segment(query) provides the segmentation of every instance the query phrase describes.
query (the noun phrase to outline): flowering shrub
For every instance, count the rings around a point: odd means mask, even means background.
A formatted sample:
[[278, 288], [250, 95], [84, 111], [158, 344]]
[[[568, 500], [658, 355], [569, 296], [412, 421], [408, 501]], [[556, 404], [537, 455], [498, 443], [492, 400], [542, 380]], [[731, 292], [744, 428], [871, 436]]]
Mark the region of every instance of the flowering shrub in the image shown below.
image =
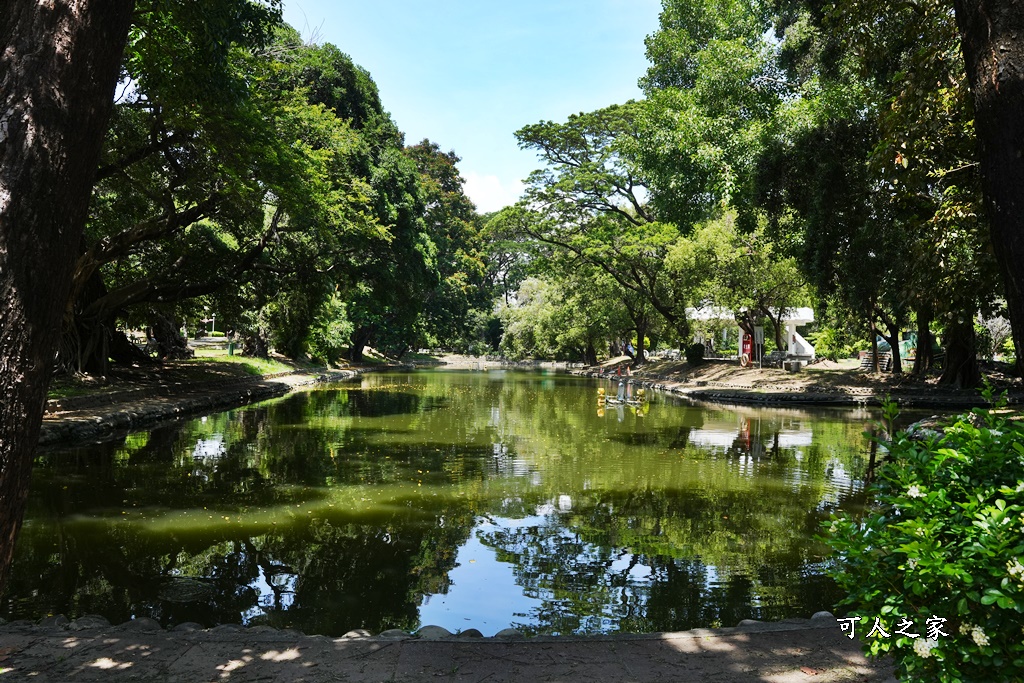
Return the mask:
[[[949, 423], [943, 433], [929, 430], [912, 438], [903, 432], [883, 444], [890, 452], [873, 489], [873, 506], [863, 513], [835, 516], [827, 526], [826, 542], [838, 553], [832, 575], [849, 596], [842, 604], [849, 607], [851, 632], [854, 623], [869, 655], [891, 654], [902, 680], [955, 681], [1024, 681], [1024, 426], [1000, 410], [977, 410]], [[886, 406], [886, 418], [890, 425], [896, 408]]]

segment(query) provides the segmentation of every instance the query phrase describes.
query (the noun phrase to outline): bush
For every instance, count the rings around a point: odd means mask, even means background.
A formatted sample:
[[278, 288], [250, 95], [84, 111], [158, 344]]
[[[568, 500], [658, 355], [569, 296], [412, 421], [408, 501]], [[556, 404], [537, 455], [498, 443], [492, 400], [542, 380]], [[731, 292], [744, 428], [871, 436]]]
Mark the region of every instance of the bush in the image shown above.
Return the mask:
[[695, 343], [687, 347], [684, 352], [687, 363], [695, 366], [701, 364], [704, 358], [705, 348], [703, 344]]
[[[890, 453], [873, 489], [875, 506], [860, 515], [843, 514], [832, 518], [826, 540], [839, 555], [831, 574], [849, 596], [840, 604], [852, 607], [848, 616], [862, 618], [854, 627], [870, 655], [892, 653], [902, 680], [959, 681], [1024, 680], [1024, 431], [1024, 427], [999, 413], [979, 409], [954, 421], [942, 433], [923, 429], [912, 438], [903, 432], [884, 444]], [[877, 621], [886, 635], [868, 635]], [[890, 425], [896, 411], [890, 405], [885, 409]], [[899, 633], [904, 619], [913, 625]], [[938, 624], [942, 633], [931, 630]]]
[[975, 340], [978, 357], [984, 360], [992, 360], [998, 349], [994, 338], [989, 328], [979, 322], [975, 322]]
[[334, 293], [320, 307], [308, 331], [305, 346], [311, 358], [320, 363], [329, 364], [336, 362], [341, 356], [343, 351], [349, 344], [354, 325], [347, 317], [347, 306], [338, 294]]
[[832, 327], [825, 327], [820, 330], [806, 335], [807, 340], [814, 346], [816, 355], [833, 361], [856, 355], [853, 345], [846, 343], [842, 331]]
[[1007, 338], [1003, 343], [1001, 349], [1003, 356], [1004, 362], [1012, 365], [1016, 363], [1016, 354], [1012, 338]]

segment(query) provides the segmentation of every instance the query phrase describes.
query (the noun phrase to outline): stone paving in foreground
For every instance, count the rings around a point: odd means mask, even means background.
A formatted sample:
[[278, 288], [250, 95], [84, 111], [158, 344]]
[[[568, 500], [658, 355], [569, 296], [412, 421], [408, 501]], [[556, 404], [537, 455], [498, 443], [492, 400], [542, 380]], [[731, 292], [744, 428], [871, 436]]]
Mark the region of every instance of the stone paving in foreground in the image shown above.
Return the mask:
[[367, 683], [429, 681], [488, 683], [545, 681], [626, 682], [728, 681], [801, 682], [893, 681], [891, 662], [864, 659], [857, 641], [843, 636], [834, 618], [826, 612], [809, 619], [774, 623], [742, 622], [738, 627], [643, 635], [524, 638], [508, 632], [504, 637], [457, 637], [438, 627], [425, 627], [413, 635], [394, 630], [375, 636], [356, 631], [337, 639], [263, 627], [222, 626], [207, 630], [185, 624], [166, 632], [153, 620], [143, 618], [112, 627], [101, 617], [84, 617], [69, 623], [64, 617], [50, 617], [37, 624], [19, 621], [0, 626], [0, 681], [158, 681], [171, 683], [212, 682], [306, 682], [346, 681]]

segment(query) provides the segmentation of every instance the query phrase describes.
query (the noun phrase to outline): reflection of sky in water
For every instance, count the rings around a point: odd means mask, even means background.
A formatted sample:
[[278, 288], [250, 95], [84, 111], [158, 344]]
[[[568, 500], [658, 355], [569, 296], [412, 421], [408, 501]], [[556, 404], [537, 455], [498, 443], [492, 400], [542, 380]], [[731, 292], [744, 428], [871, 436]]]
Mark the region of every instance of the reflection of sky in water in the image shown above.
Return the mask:
[[[509, 626], [509, 615], [525, 616], [541, 605], [541, 601], [525, 595], [518, 587], [512, 565], [498, 560], [494, 550], [480, 542], [479, 533], [493, 530], [499, 527], [510, 528], [542, 524], [545, 518], [537, 516], [516, 520], [501, 518], [479, 521], [470, 538], [459, 550], [455, 568], [448, 573], [452, 583], [447, 594], [426, 595], [419, 611], [421, 625], [441, 625], [452, 631], [478, 628], [486, 637]], [[501, 596], [497, 601], [493, 596]]]
[[[572, 598], [566, 595], [564, 588], [556, 592], [544, 581], [533, 587], [523, 587], [513, 565], [498, 559], [496, 550], [481, 540], [501, 532], [527, 531], [537, 527], [551, 534], [548, 540], [573, 541], [580, 544], [577, 557], [561, 559], [571, 562], [607, 562], [607, 575], [624, 576], [625, 582], [612, 590], [611, 602], [602, 613], [588, 615], [581, 619], [580, 630], [593, 632], [615, 630], [619, 620], [613, 609], [620, 602], [642, 607], [648, 602], [650, 585], [655, 578], [653, 569], [625, 548], [609, 549], [582, 541], [559, 515], [572, 510], [571, 496], [561, 495], [555, 499], [535, 506], [535, 514], [520, 518], [495, 517], [479, 518], [469, 540], [459, 549], [456, 567], [449, 572], [451, 583], [446, 594], [427, 595], [419, 609], [420, 625], [440, 625], [454, 632], [474, 628], [488, 636], [508, 626], [510, 614], [513, 624], [529, 625], [537, 623], [537, 615], [551, 610], [551, 604], [569, 606]], [[711, 567], [709, 585], [717, 582], [717, 575]]]
[[[502, 517], [479, 518], [469, 540], [459, 549], [456, 566], [448, 573], [451, 580], [447, 593], [425, 596], [419, 611], [419, 625], [440, 625], [454, 632], [475, 628], [488, 636], [508, 626], [510, 614], [514, 625], [527, 626], [537, 623], [538, 615], [558, 611], [560, 605], [569, 606], [572, 598], [566, 595], [565, 587], [555, 591], [546, 580], [554, 577], [541, 574], [539, 583], [529, 588], [522, 586], [513, 564], [498, 559], [496, 550], [481, 541], [487, 535], [541, 528], [552, 534], [548, 540], [572, 540], [580, 544], [576, 558], [562, 558], [563, 563], [584, 565], [589, 561], [606, 562], [606, 577], [619, 576], [619, 582], [603, 583], [609, 591], [608, 602], [600, 612], [583, 616], [578, 625], [582, 632], [615, 631], [622, 617], [621, 608], [644, 609], [651, 599], [651, 588], [658, 578], [655, 570], [627, 548], [603, 548], [580, 540], [571, 527], [564, 526], [558, 515], [571, 509], [570, 497], [563, 495], [535, 507], [535, 514], [518, 519]], [[735, 582], [748, 583], [751, 577], [703, 564], [700, 592], [706, 596], [727, 593]], [[753, 607], [765, 605], [765, 596], [753, 589], [748, 598]]]
[[192, 452], [192, 456], [194, 460], [207, 464], [213, 464], [225, 455], [226, 449], [223, 435], [218, 433], [206, 438], [201, 438], [197, 440]]
[[286, 571], [278, 571], [268, 576], [265, 567], [259, 566], [259, 575], [249, 586], [257, 592], [257, 604], [251, 608], [242, 613], [242, 623], [247, 624], [273, 610], [287, 610], [294, 604], [298, 574]]
[[645, 581], [651, 578], [652, 574], [652, 569], [647, 565], [637, 562], [634, 565], [635, 557], [631, 554], [626, 553], [614, 560], [609, 567], [610, 572], [619, 573], [628, 570], [628, 574], [631, 579], [639, 581]]

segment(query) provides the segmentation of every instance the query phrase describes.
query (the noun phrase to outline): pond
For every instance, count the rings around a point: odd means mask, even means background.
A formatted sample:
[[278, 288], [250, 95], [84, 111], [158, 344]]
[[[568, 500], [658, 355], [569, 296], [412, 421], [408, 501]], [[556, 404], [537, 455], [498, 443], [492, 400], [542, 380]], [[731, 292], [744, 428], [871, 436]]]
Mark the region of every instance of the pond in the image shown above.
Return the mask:
[[368, 374], [357, 383], [332, 385], [248, 407], [131, 435], [116, 442], [41, 453], [37, 459], [29, 507], [1, 615], [8, 619], [101, 614], [116, 623], [145, 615], [170, 626], [181, 622], [263, 624], [336, 637], [356, 628], [379, 630], [437, 624], [454, 632], [476, 627], [487, 636], [510, 626], [529, 634], [649, 632], [735, 624], [743, 618], [774, 620], [832, 609], [840, 594], [824, 573], [827, 549], [813, 538], [832, 511], [863, 506], [867, 445], [862, 432], [875, 416], [864, 410], [779, 409], [698, 405], [655, 392], [647, 405], [598, 408], [596, 380], [538, 372], [429, 372]]

